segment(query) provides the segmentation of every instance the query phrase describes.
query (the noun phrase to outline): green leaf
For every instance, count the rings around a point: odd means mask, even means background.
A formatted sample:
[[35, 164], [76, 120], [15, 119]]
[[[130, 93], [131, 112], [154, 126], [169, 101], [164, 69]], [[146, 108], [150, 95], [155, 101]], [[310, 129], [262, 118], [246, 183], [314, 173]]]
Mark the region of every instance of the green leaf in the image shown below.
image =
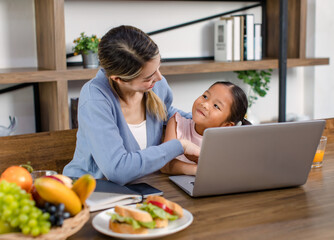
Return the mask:
[[271, 75], [272, 69], [267, 69], [269, 70], [253, 70], [239, 71], [235, 71], [236, 74], [237, 72], [237, 78], [243, 81], [244, 83], [249, 85], [251, 90], [249, 95], [248, 96], [249, 107], [251, 107], [255, 102], [258, 98], [257, 96], [264, 97], [267, 93], [269, 90], [270, 77]]
[[116, 214], [111, 214], [111, 219], [112, 221], [116, 221], [122, 223], [126, 223], [132, 225], [133, 228], [136, 229], [140, 228], [141, 227], [139, 223], [140, 222], [138, 222], [132, 218], [128, 217], [124, 217], [119, 215], [115, 213]]
[[116, 221], [122, 223], [126, 223], [130, 225], [135, 229], [137, 229], [141, 227], [144, 227], [152, 229], [155, 227], [155, 222], [153, 221], [149, 222], [145, 222], [137, 221], [134, 219], [130, 217], [125, 217], [118, 215], [120, 214], [114, 213], [106, 213], [111, 216], [111, 221]]
[[140, 220], [139, 224], [140, 222], [140, 225], [146, 228], [153, 229], [155, 228], [155, 221], [147, 222], [141, 222]]
[[174, 215], [172, 215], [168, 213], [162, 209], [150, 203], [148, 204], [144, 203], [138, 208], [140, 209], [148, 212], [152, 216], [153, 220], [154, 218], [167, 219], [172, 221], [178, 219], [178, 216]]

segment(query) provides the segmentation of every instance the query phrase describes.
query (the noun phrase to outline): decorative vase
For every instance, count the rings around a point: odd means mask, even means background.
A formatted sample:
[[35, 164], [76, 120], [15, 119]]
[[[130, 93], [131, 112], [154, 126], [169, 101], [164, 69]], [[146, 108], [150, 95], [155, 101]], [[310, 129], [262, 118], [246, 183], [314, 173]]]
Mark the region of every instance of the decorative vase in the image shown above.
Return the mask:
[[87, 54], [83, 53], [82, 52], [83, 63], [83, 67], [86, 68], [96, 68], [100, 65], [99, 64], [97, 53], [96, 53], [92, 51], [88, 51], [88, 53]]

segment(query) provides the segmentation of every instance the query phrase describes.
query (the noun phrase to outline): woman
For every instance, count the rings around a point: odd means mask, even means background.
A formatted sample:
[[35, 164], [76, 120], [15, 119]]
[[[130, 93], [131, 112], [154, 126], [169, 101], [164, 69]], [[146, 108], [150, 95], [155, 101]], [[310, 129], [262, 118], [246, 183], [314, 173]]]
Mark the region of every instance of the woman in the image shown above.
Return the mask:
[[[78, 110], [78, 125], [77, 142], [73, 160], [64, 169], [64, 174], [73, 177], [78, 177], [86, 173], [90, 173], [96, 178], [105, 178], [122, 185], [148, 174], [158, 170], [178, 155], [182, 154], [199, 156], [199, 148], [189, 141], [175, 139], [161, 144], [163, 125], [177, 110], [171, 106], [172, 102], [172, 93], [165, 78], [161, 74], [159, 70], [160, 64], [159, 48], [145, 33], [138, 29], [130, 26], [121, 26], [111, 30], [103, 36], [99, 45], [99, 58], [102, 69], [97, 73], [96, 77], [84, 85], [80, 94]], [[191, 115], [178, 110], [181, 115], [189, 118]]]

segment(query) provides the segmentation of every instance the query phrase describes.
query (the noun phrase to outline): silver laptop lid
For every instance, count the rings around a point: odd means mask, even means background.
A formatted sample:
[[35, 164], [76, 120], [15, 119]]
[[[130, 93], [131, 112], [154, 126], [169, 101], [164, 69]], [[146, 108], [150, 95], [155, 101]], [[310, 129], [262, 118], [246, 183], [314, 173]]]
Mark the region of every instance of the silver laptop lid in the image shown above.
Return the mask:
[[196, 178], [193, 191], [193, 196], [203, 196], [242, 192], [286, 187], [302, 185], [306, 182], [317, 146], [325, 125], [325, 120], [315, 120], [311, 121], [267, 124], [233, 127], [227, 127], [207, 129], [204, 133]]

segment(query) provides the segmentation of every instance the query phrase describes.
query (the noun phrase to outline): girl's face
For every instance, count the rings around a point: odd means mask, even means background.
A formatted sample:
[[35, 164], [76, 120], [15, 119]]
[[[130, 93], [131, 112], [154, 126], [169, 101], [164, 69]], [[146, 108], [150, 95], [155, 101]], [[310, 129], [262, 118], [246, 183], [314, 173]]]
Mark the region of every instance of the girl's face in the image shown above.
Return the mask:
[[229, 87], [221, 84], [216, 84], [203, 93], [204, 94], [196, 99], [193, 105], [192, 110], [192, 118], [195, 123], [195, 129], [201, 136], [206, 128], [214, 127], [233, 126], [235, 123], [231, 122], [226, 121], [229, 117], [231, 112], [231, 108], [233, 101], [233, 97], [230, 91]]
[[162, 79], [162, 76], [159, 70], [161, 59], [160, 61], [160, 56], [157, 57], [147, 62], [144, 66], [139, 76], [128, 82], [123, 81], [119, 79], [118, 84], [120, 85], [123, 92], [146, 92], [150, 90], [154, 87], [154, 84]]

